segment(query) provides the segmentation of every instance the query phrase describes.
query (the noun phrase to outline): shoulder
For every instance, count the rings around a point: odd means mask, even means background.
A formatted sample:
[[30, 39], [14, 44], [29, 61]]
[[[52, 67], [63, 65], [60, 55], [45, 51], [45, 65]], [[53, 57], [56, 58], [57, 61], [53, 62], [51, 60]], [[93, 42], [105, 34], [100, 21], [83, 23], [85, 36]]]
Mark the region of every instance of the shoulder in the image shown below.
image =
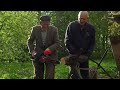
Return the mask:
[[39, 25], [34, 26], [32, 27], [34, 30], [39, 29], [42, 27]]
[[51, 25], [49, 26], [50, 30], [54, 31], [58, 31], [58, 28], [55, 26]]
[[71, 22], [67, 25], [70, 26], [78, 24], [78, 21], [76, 20]]
[[41, 28], [41, 26], [39, 25], [34, 26], [32, 28], [32, 32], [38, 32]]
[[92, 24], [88, 23], [87, 22], [87, 27], [91, 33], [92, 32], [95, 33], [95, 28]]
[[87, 27], [89, 27], [91, 29], [95, 29], [93, 25], [89, 23], [87, 23]]

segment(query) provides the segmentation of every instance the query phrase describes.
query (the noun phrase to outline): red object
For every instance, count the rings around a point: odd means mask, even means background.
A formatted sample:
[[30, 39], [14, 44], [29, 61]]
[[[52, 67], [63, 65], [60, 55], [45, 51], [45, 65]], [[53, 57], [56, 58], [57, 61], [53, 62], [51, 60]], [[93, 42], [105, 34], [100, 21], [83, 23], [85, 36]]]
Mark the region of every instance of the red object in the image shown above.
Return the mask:
[[47, 60], [44, 58], [42, 58], [38, 60], [42, 63], [43, 63]]
[[51, 54], [53, 52], [50, 50], [45, 50], [44, 53], [45, 56], [47, 56]]

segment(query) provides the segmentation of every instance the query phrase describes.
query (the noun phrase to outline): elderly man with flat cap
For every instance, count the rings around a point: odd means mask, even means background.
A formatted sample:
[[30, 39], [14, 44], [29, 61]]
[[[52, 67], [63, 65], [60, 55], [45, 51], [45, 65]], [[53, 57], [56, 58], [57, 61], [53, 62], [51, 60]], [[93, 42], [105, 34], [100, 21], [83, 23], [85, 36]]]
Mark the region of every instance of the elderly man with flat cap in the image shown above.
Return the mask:
[[[50, 25], [50, 16], [44, 15], [46, 16], [41, 16], [40, 19], [40, 25], [34, 26], [32, 29], [31, 35], [30, 36], [28, 40], [28, 47], [29, 51], [32, 55], [32, 60], [34, 68], [34, 79], [54, 79], [55, 75], [55, 67], [56, 63], [58, 60], [57, 50], [59, 47], [59, 41], [58, 28], [54, 26]], [[44, 78], [44, 74], [45, 72], [45, 76]]]
[[[87, 11], [80, 11], [78, 15], [78, 20], [76, 20], [72, 22], [70, 22], [67, 28], [65, 36], [65, 45], [67, 49], [68, 50], [70, 55], [76, 56], [77, 59], [76, 59], [72, 61], [78, 62], [77, 65], [79, 62], [80, 72], [83, 79], [88, 79], [89, 77], [89, 69], [88, 71], [89, 65], [89, 61], [88, 63], [89, 58], [91, 55], [93, 51], [95, 43], [95, 31], [94, 26], [89, 23], [88, 20], [89, 16]], [[72, 79], [77, 79], [80, 78], [76, 75], [74, 74], [76, 73], [72, 73]]]

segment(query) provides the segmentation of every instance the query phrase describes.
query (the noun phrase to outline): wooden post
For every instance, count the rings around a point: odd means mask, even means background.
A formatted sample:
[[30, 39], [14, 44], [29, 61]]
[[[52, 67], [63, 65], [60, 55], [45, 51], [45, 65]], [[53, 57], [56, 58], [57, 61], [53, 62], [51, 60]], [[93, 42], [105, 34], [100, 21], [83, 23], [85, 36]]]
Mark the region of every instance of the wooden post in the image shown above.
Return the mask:
[[[111, 43], [114, 57], [115, 58], [118, 71], [118, 75], [120, 79], [120, 37], [118, 36], [117, 36], [113, 38], [110, 38]], [[114, 21], [116, 21], [119, 25], [120, 23], [120, 14], [116, 15], [113, 15], [114, 19]]]
[[118, 71], [118, 75], [120, 79], [120, 72], [119, 74], [120, 70], [120, 40], [117, 42], [115, 42], [111, 40], [111, 43], [114, 57], [115, 58]]

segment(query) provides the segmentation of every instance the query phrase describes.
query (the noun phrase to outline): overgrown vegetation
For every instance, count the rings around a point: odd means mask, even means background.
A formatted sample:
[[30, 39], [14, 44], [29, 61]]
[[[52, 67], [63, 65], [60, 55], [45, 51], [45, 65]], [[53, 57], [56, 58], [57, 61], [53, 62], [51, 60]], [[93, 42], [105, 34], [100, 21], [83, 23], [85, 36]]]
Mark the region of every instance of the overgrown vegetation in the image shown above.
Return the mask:
[[[32, 78], [33, 68], [31, 64], [26, 62], [29, 62], [31, 57], [28, 51], [27, 44], [27, 40], [31, 32], [32, 26], [39, 24], [39, 16], [42, 15], [47, 14], [51, 16], [51, 23], [56, 26], [57, 26], [59, 30], [59, 34], [61, 43], [61, 47], [59, 50], [59, 59], [64, 56], [68, 55], [64, 45], [64, 38], [66, 30], [68, 23], [72, 21], [77, 20], [77, 16], [79, 11], [0, 11], [0, 59], [1, 65], [0, 63], [1, 71], [0, 69], [1, 74], [0, 77], [3, 78]], [[112, 45], [110, 45], [109, 36], [108, 25], [110, 25], [109, 30], [110, 29], [114, 29], [114, 25], [116, 26], [116, 24], [112, 24], [111, 25], [108, 22], [108, 11], [89, 11], [90, 15], [89, 16], [89, 22], [93, 24], [95, 26], [96, 32], [96, 44], [92, 57], [94, 59], [100, 59], [103, 54], [108, 47]], [[56, 78], [66, 78], [67, 76], [68, 71], [68, 67], [67, 67], [63, 65], [59, 65], [56, 67], [59, 67], [56, 72]], [[113, 58], [111, 49], [110, 49], [107, 54], [107, 58], [108, 60], [112, 58]], [[110, 69], [112, 74], [113, 72], [111, 71], [116, 69], [115, 68], [115, 67], [111, 70], [109, 67], [108, 71]], [[106, 65], [106, 68], [110, 66]]]
[[[34, 74], [33, 69], [33, 67], [31, 62], [29, 61], [30, 62], [22, 63], [23, 62], [19, 63], [15, 62], [9, 63], [1, 63], [0, 68], [0, 79], [33, 79], [33, 72]], [[101, 64], [104, 69], [114, 78], [118, 78], [117, 76], [117, 72], [115, 62], [113, 59], [107, 59], [109, 60], [104, 60], [102, 64]], [[69, 72], [69, 66], [63, 65], [64, 64], [59, 64], [57, 65], [56, 66], [55, 75], [55, 79], [67, 79]], [[105, 74], [101, 68], [100, 67], [97, 71], [97, 77], [100, 78], [109, 78], [106, 74], [106, 72]], [[94, 69], [96, 68], [96, 64], [90, 61], [90, 68], [94, 68]]]
[[[108, 13], [108, 17], [111, 17], [111, 19], [110, 18], [108, 24], [109, 24], [108, 31], [109, 32], [109, 36], [114, 38], [114, 37], [117, 37], [118, 38], [120, 37], [120, 24], [117, 22], [118, 20], [115, 19], [116, 18], [116, 15], [120, 15], [120, 11], [109, 11], [109, 13]], [[118, 16], [117, 16], [118, 17]], [[120, 16], [119, 17], [120, 17]]]

